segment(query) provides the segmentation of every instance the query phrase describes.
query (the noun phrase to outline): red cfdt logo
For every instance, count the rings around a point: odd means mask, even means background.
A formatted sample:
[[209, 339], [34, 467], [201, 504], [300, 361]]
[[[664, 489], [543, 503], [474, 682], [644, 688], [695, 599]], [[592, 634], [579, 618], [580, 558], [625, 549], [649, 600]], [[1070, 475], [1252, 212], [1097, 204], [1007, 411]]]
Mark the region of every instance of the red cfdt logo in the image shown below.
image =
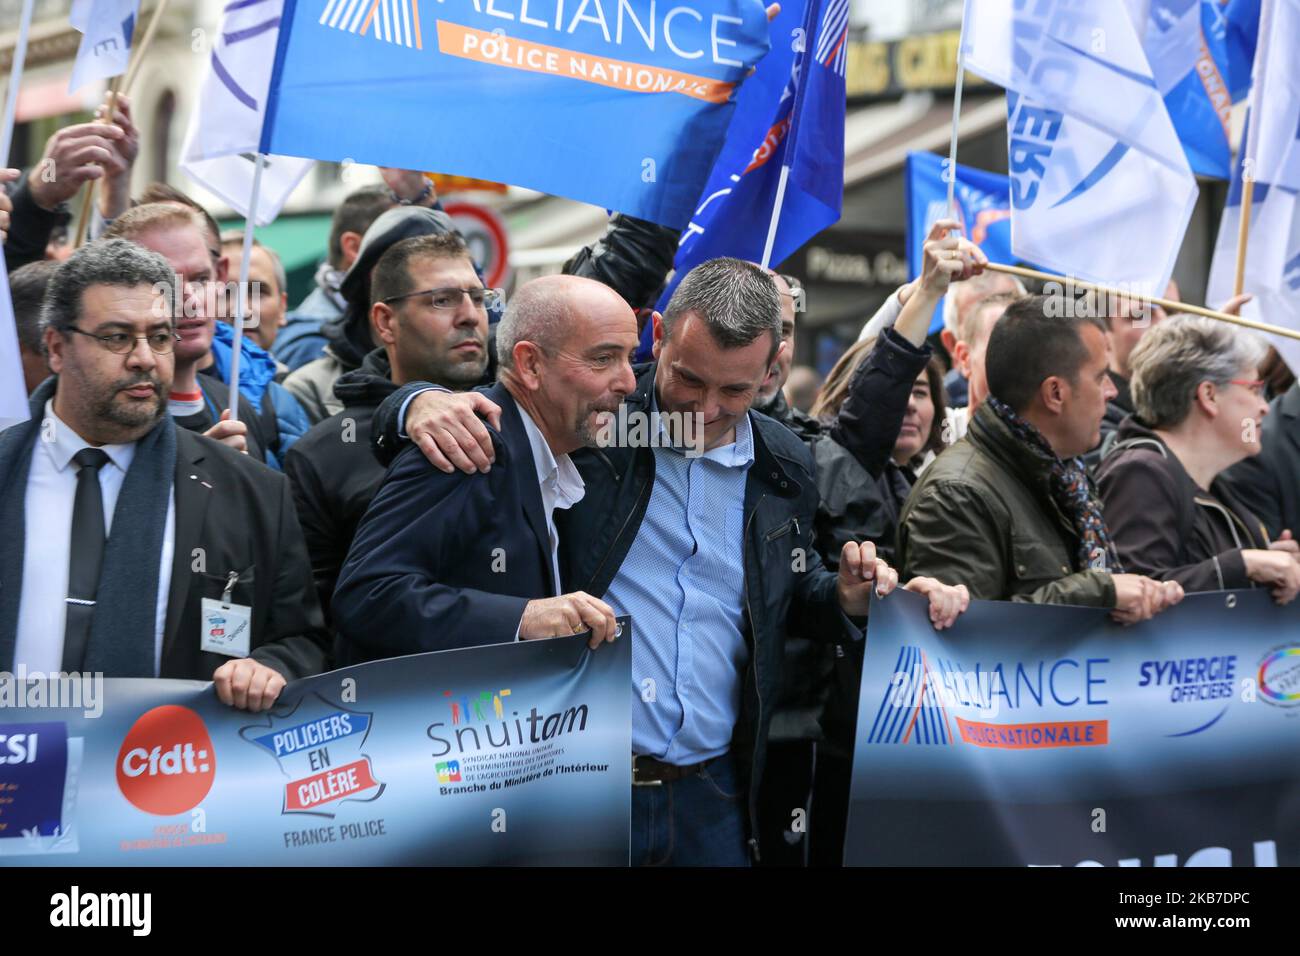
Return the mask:
[[128, 733], [119, 752], [117, 763], [117, 782], [124, 797], [140, 810], [162, 816], [171, 816], [186, 812], [198, 805], [210, 791], [215, 777], [216, 764], [212, 743], [204, 723], [194, 711], [178, 705], [163, 705], [148, 711], [139, 718]]

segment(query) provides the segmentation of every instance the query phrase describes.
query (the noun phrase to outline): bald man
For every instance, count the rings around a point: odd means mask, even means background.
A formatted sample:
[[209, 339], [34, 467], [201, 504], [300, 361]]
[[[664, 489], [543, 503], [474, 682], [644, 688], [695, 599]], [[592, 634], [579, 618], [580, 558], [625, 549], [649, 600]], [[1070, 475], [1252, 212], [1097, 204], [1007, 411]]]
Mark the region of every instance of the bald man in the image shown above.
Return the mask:
[[479, 391], [501, 409], [490, 434], [495, 458], [488, 471], [443, 473], [413, 444], [399, 454], [359, 526], [334, 594], [333, 614], [341, 639], [340, 664], [445, 649], [569, 635], [590, 629], [592, 648], [615, 637], [615, 615], [606, 603], [581, 592], [561, 594], [555, 510], [569, 508], [584, 496], [584, 483], [569, 454], [595, 443], [622, 401], [637, 386], [630, 363], [638, 344], [636, 318], [628, 304], [607, 286], [589, 279], [560, 275], [535, 279], [515, 293], [497, 329], [498, 383]]

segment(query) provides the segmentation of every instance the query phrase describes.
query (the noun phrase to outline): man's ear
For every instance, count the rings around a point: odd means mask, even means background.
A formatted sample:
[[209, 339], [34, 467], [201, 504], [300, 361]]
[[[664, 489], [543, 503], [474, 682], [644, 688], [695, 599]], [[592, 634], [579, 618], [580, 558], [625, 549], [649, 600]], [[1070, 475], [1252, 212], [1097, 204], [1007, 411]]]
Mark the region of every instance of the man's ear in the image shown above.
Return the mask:
[[666, 333], [664, 328], [662, 315], [657, 311], [652, 313], [651, 319], [652, 323], [652, 353], [653, 357], [656, 361], [659, 359], [664, 340], [666, 339]]
[[396, 315], [391, 306], [383, 302], [377, 302], [371, 307], [370, 318], [371, 325], [379, 342], [385, 345], [395, 345], [395, 333]]
[[288, 321], [287, 292], [280, 292], [281, 304], [281, 317], [277, 327], [282, 328], [286, 326]]
[[47, 328], [44, 333], [44, 340], [47, 361], [51, 371], [56, 375], [61, 373], [63, 365], [64, 349], [67, 343], [66, 337], [59, 332], [51, 328]]
[[[357, 257], [363, 236], [363, 234], [353, 231], [346, 231], [340, 235], [340, 247], [343, 254], [343, 260], [350, 265]], [[349, 267], [344, 266], [344, 272]]]
[[954, 333], [947, 328], [943, 328], [940, 333], [941, 342], [950, 356], [955, 356], [957, 347], [958, 348], [965, 343], [958, 343]]
[[963, 377], [969, 380], [972, 374], [971, 357], [971, 350], [969, 344], [965, 342], [956, 342], [951, 352], [954, 365]]
[[526, 340], [522, 340], [515, 343], [512, 353], [514, 376], [526, 387], [530, 390], [536, 390], [540, 387], [543, 375], [544, 354], [537, 344]]
[[1040, 397], [1046, 409], [1052, 414], [1061, 414], [1069, 392], [1068, 382], [1060, 376], [1049, 376], [1040, 386]]
[[224, 283], [229, 279], [229, 256], [223, 255], [217, 259], [216, 266], [216, 281]]

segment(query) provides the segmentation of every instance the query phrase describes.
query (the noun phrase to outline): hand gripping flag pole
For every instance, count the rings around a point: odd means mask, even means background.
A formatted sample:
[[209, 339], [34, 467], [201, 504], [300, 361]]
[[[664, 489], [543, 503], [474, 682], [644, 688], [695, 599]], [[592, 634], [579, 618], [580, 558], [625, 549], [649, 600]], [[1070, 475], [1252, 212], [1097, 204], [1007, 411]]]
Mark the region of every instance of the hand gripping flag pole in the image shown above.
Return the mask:
[[[115, 77], [110, 83], [109, 94], [105, 116], [105, 122], [112, 123], [119, 93], [129, 95], [143, 60], [144, 56], [156, 33], [169, 0], [160, 0], [138, 47], [132, 47], [131, 57], [124, 83], [121, 77]], [[83, 195], [78, 225], [73, 248], [79, 248], [84, 242], [87, 235], [92, 211], [97, 180], [90, 180]]]

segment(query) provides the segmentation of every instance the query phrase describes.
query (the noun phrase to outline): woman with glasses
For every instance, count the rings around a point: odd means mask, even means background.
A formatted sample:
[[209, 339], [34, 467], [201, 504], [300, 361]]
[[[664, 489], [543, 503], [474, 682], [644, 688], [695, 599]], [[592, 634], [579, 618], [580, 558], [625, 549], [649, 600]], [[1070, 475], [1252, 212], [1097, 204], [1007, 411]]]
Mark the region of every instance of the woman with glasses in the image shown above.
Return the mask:
[[1187, 315], [1171, 318], [1150, 330], [1131, 354], [1132, 394], [1136, 411], [1120, 425], [1117, 441], [1098, 468], [1098, 480], [1105, 518], [1125, 570], [1180, 583], [1187, 592], [1266, 586], [1279, 604], [1291, 601], [1300, 589], [1300, 550], [1288, 531], [1271, 544], [1264, 526], [1228, 489], [1219, 477], [1228, 466], [1260, 452], [1259, 425], [1268, 408], [1259, 369], [1266, 348], [1256, 337], [1217, 320]]

